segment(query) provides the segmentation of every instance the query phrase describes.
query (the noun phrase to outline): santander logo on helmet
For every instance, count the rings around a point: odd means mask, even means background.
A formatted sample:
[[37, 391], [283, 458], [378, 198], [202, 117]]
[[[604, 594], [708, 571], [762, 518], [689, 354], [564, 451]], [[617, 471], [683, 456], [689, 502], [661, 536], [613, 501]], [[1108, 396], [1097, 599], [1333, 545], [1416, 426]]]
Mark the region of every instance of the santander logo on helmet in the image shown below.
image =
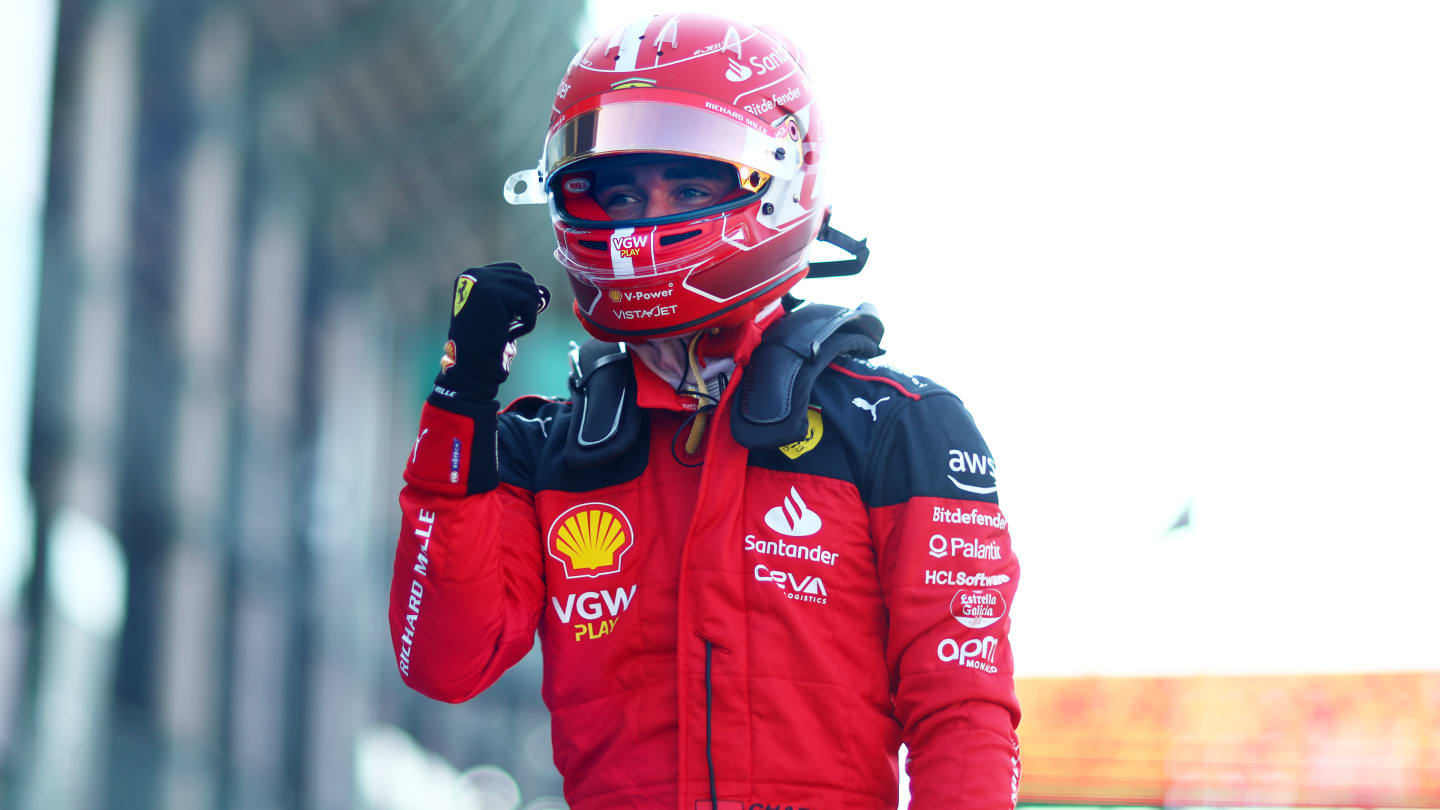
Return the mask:
[[[811, 270], [807, 252], [822, 231], [828, 213], [821, 195], [824, 148], [822, 119], [800, 51], [776, 31], [704, 13], [646, 15], [597, 37], [578, 51], [561, 78], [538, 168], [515, 173], [506, 183], [505, 196], [511, 203], [548, 203], [556, 239], [556, 258], [566, 271], [575, 295], [574, 311], [587, 331], [603, 340], [641, 341], [741, 323], [774, 311], [783, 295]], [[665, 214], [615, 214], [597, 179], [603, 173], [637, 173], [641, 166], [668, 160], [696, 162], [733, 179], [729, 188], [701, 206]], [[664, 305], [628, 309], [614, 303], [615, 289], [641, 298], [646, 291], [672, 290]]]

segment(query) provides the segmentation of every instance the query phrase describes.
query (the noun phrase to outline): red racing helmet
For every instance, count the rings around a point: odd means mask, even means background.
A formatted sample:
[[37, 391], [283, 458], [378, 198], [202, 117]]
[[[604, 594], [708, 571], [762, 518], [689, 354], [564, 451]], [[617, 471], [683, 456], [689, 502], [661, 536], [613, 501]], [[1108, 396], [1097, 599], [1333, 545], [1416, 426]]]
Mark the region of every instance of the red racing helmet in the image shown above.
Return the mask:
[[[505, 198], [513, 204], [548, 203], [557, 241], [556, 258], [566, 270], [575, 294], [575, 313], [588, 332], [601, 339], [639, 341], [740, 323], [767, 314], [811, 268], [807, 252], [817, 236], [848, 248], [858, 259], [835, 263], [826, 276], [857, 272], [864, 262], [865, 246], [829, 229], [822, 191], [822, 127], [802, 55], [793, 45], [773, 30], [708, 15], [682, 13], [644, 17], [591, 41], [574, 56], [559, 85], [539, 166], [513, 174], [505, 184]], [[624, 163], [685, 158], [716, 162], [736, 176], [734, 190], [714, 204], [695, 210], [643, 219], [613, 219], [593, 196], [596, 168]]]

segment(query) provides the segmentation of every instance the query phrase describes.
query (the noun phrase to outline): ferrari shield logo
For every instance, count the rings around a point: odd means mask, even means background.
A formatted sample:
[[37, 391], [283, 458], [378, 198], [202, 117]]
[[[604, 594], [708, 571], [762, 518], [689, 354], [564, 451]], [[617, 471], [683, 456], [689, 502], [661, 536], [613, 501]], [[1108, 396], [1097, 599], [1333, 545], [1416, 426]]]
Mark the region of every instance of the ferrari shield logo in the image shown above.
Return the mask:
[[809, 406], [807, 412], [807, 432], [805, 437], [799, 441], [781, 446], [779, 450], [790, 459], [796, 459], [813, 449], [820, 441], [823, 435], [823, 422], [819, 409], [813, 406]]
[[467, 302], [475, 281], [474, 277], [467, 274], [459, 277], [456, 284], [453, 307], [453, 316], [457, 316]]

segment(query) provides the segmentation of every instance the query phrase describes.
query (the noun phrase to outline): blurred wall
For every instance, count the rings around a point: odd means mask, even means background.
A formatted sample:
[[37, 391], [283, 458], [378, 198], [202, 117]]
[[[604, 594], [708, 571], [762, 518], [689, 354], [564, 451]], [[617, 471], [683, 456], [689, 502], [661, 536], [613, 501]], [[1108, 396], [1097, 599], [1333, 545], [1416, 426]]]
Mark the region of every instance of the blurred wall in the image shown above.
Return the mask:
[[[379, 807], [444, 806], [450, 791], [530, 798], [559, 794], [533, 656], [482, 697], [460, 708], [433, 703], [406, 690], [395, 673], [384, 619], [401, 465], [443, 338], [449, 284], [459, 269], [492, 260], [517, 259], [556, 291], [563, 289], [544, 214], [503, 205], [500, 182], [536, 159], [555, 82], [571, 54], [580, 0], [64, 0], [59, 5], [28, 476], [35, 507], [32, 564], [22, 583], [13, 679], [0, 678], [0, 706], [15, 705], [12, 733], [0, 735], [0, 806], [20, 808]], [[579, 334], [564, 318], [551, 318], [527, 342], [528, 374], [508, 387], [555, 392], [563, 385], [563, 344]], [[459, 770], [495, 765], [457, 781]]]

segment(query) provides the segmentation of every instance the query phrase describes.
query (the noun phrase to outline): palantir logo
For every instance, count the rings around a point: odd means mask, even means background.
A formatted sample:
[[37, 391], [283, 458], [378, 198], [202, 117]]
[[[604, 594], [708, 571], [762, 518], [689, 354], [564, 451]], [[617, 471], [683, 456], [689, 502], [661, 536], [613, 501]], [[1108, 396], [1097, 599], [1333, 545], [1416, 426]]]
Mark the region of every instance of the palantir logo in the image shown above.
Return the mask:
[[821, 518], [807, 507], [796, 488], [792, 486], [788, 495], [783, 499], [783, 505], [772, 508], [765, 514], [765, 522], [768, 527], [777, 532], [791, 537], [805, 537], [817, 533], [822, 525]]
[[731, 57], [729, 60], [729, 67], [725, 73], [725, 77], [732, 82], [739, 82], [744, 81], [750, 78], [752, 74], [750, 68]]

